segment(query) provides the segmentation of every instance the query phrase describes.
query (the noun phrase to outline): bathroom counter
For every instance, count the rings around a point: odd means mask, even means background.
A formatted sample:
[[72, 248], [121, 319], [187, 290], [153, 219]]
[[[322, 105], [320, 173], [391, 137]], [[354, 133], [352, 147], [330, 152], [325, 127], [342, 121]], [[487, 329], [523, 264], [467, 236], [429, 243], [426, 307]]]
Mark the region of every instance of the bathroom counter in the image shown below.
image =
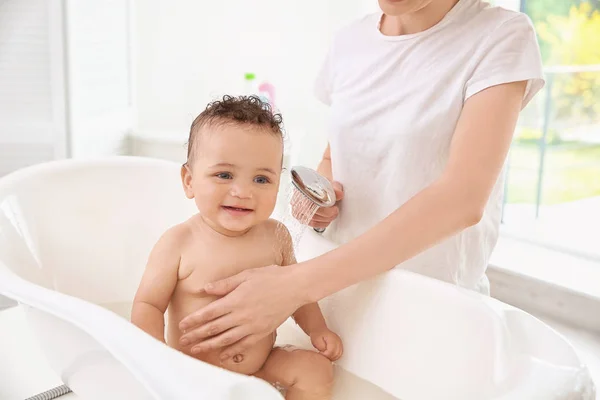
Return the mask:
[[[58, 386], [62, 385], [60, 378], [54, 373], [48, 364], [38, 344], [26, 325], [25, 314], [21, 306], [18, 306], [0, 311], [0, 400], [23, 400]], [[73, 400], [81, 398], [72, 393], [57, 398], [61, 400]]]

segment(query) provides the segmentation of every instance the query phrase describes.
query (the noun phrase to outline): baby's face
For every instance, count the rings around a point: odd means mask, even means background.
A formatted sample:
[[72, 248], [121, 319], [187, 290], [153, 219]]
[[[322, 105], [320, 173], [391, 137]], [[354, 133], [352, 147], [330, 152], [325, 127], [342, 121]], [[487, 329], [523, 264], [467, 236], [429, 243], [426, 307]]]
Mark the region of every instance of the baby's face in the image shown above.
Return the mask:
[[283, 148], [281, 136], [250, 126], [223, 125], [223, 126], [203, 128], [196, 140], [192, 164], [182, 170], [182, 178], [187, 198], [194, 198], [200, 213], [215, 230], [228, 235], [243, 233], [253, 226], [268, 219], [273, 211], [276, 203], [282, 167]]

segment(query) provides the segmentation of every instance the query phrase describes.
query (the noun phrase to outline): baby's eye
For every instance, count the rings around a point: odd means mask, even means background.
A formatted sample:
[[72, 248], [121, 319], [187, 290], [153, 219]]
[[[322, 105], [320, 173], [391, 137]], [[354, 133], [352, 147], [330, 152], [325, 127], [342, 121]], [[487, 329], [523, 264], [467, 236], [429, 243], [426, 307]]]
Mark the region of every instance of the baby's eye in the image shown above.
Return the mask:
[[232, 174], [228, 172], [221, 172], [223, 173], [219, 173], [216, 175], [218, 178], [227, 180], [228, 179], [232, 179]]
[[270, 181], [267, 177], [263, 176], [259, 176], [255, 178], [254, 181], [259, 184], [266, 184], [270, 183]]

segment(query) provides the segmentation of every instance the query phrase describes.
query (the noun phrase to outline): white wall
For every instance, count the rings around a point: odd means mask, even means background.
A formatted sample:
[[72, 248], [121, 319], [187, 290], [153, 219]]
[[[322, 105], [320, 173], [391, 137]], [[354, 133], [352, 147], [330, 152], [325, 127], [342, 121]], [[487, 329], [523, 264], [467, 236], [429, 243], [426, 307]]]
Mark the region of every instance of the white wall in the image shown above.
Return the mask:
[[125, 152], [126, 139], [131, 130], [133, 117], [130, 78], [130, 33], [129, 28], [130, 0], [0, 0], [0, 176], [26, 166], [65, 157], [83, 157], [119, 154]]
[[[225, 93], [237, 94], [243, 89], [243, 74], [248, 71], [257, 73], [259, 80], [268, 80], [277, 87], [277, 104], [282, 111], [288, 136], [294, 141], [292, 145], [293, 154], [301, 153], [303, 158], [292, 161], [307, 164], [316, 163], [325, 144], [325, 124], [326, 108], [318, 103], [312, 95], [313, 81], [328, 46], [332, 33], [350, 20], [377, 9], [377, 0], [243, 0], [221, 1], [195, 0], [134, 0], [134, 47], [135, 71], [134, 94], [137, 109], [135, 130], [137, 135], [186, 142], [190, 123], [209, 101]], [[307, 146], [313, 151], [303, 151]]]
[[0, 176], [23, 167], [65, 156], [67, 140], [63, 83], [62, 23], [62, 8], [59, 0], [5, 0], [0, 2]]
[[130, 0], [66, 0], [66, 39], [67, 80], [68, 117], [70, 138], [70, 155], [75, 158], [120, 154], [125, 152], [126, 137], [131, 131], [133, 122], [132, 100], [130, 90]]

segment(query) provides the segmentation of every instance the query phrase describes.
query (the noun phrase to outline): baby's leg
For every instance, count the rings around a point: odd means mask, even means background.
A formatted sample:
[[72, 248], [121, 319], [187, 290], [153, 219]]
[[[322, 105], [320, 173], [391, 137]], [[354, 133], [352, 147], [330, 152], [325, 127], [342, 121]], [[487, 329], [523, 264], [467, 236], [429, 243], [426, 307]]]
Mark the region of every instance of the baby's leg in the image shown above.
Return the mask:
[[333, 366], [330, 360], [316, 352], [299, 349], [275, 347], [270, 354], [261, 370], [255, 375], [277, 386], [283, 386], [286, 390], [286, 400], [330, 400], [333, 384]]

